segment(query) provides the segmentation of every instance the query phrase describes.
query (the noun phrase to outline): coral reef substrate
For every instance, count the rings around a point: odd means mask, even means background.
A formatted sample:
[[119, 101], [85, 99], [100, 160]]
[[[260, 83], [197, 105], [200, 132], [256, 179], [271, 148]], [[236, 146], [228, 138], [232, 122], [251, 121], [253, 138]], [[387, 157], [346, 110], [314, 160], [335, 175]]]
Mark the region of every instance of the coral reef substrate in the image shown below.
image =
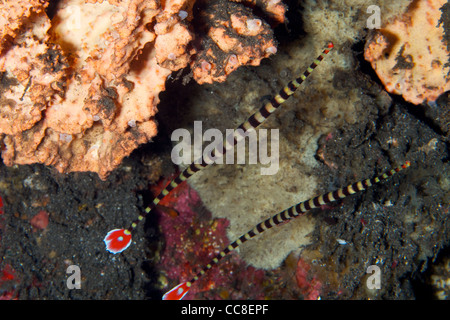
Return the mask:
[[[224, 1], [199, 1], [194, 12], [195, 0], [157, 1], [128, 0], [124, 1], [60, 0], [51, 19], [45, 11], [50, 1], [3, 1], [1, 7], [0, 78], [0, 135], [3, 162], [8, 165], [38, 163], [54, 166], [59, 172], [96, 171], [103, 180], [114, 169], [139, 145], [150, 141], [157, 133], [157, 125], [154, 119], [159, 101], [159, 93], [165, 89], [165, 80], [174, 72], [191, 65], [193, 78], [200, 83], [225, 80], [227, 75], [242, 65], [257, 65], [264, 58], [276, 53], [276, 44], [270, 24], [257, 16], [246, 5], [254, 5], [251, 1], [240, 3]], [[284, 5], [277, 0], [261, 4], [274, 17], [272, 23], [283, 22]]]

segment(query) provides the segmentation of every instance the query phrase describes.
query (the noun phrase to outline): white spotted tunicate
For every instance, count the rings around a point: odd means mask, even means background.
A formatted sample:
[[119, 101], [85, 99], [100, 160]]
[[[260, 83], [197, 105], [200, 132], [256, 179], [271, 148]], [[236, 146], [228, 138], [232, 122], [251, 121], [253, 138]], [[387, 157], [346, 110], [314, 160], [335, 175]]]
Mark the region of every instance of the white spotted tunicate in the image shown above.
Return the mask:
[[188, 14], [186, 11], [180, 10], [178, 14], [182, 21], [183, 20], [186, 18], [187, 18]]
[[228, 61], [231, 65], [235, 65], [239, 63], [237, 62], [239, 62], [237, 56], [235, 54], [231, 54], [228, 60]]
[[60, 133], [59, 138], [62, 141], [67, 142], [71, 142], [73, 138], [71, 134]]
[[277, 48], [273, 46], [269, 47], [265, 50], [267, 53], [274, 54], [277, 52]]
[[211, 69], [211, 64], [206, 61], [202, 61], [201, 64], [201, 66], [202, 70], [206, 71], [210, 71]]
[[258, 31], [260, 28], [262, 24], [262, 21], [259, 19], [248, 19], [246, 22], [247, 28], [251, 31]]
[[175, 53], [172, 52], [168, 54], [168, 59], [171, 60], [175, 60], [176, 58], [176, 57]]

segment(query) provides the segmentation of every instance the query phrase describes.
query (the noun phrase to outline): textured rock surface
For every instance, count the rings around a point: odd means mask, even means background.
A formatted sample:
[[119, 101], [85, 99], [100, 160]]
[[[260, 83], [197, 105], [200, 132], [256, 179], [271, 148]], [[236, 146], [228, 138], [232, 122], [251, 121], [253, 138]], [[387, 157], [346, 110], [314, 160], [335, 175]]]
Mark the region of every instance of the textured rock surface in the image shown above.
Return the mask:
[[382, 26], [381, 30], [376, 30], [367, 41], [365, 51], [365, 59], [369, 61], [384, 85], [388, 92], [402, 95], [405, 100], [415, 104], [420, 104], [427, 101], [434, 102], [444, 92], [450, 90], [450, 81], [449, 74], [450, 70], [448, 45], [444, 31], [443, 6], [448, 2], [444, 0], [416, 0], [409, 8], [406, 13], [398, 15], [394, 20]]

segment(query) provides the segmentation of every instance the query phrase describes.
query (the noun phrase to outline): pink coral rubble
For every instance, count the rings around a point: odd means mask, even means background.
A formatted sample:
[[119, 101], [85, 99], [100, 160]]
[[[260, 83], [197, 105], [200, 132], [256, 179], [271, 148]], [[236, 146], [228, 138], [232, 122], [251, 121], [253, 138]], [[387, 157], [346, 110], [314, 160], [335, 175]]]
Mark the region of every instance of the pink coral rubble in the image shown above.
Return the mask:
[[318, 300], [322, 291], [322, 286], [323, 286], [321, 282], [311, 269], [311, 265], [307, 263], [304, 259], [300, 258], [297, 263], [296, 278], [297, 284], [301, 291], [306, 301], [307, 300]]
[[35, 231], [39, 229], [42, 230], [46, 228], [47, 228], [49, 221], [49, 214], [44, 210], [40, 210], [32, 219], [31, 217], [30, 223], [33, 228], [34, 232]]
[[[165, 240], [165, 247], [162, 251], [156, 264], [156, 268], [162, 270], [167, 277], [172, 283], [188, 280], [206, 264], [210, 262], [228, 242], [226, 231], [229, 222], [225, 219], [215, 219], [211, 220], [209, 211], [199, 215], [199, 210], [202, 205], [198, 193], [185, 182], [159, 204], [164, 204], [165, 209], [176, 210], [179, 214], [178, 216], [159, 210], [159, 228]], [[207, 276], [195, 283], [186, 296], [186, 300], [203, 298], [210, 299], [241, 299], [245, 298], [260, 299], [264, 297], [263, 285], [264, 271], [247, 266], [236, 254], [226, 259], [218, 266], [210, 270]], [[168, 182], [164, 180], [159, 183], [158, 189]]]

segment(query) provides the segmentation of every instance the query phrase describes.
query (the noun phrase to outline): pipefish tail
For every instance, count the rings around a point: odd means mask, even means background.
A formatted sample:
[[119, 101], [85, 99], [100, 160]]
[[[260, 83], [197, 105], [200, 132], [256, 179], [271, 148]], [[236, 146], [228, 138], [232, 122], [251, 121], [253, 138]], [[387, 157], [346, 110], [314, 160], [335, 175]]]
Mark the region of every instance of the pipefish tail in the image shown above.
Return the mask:
[[217, 152], [213, 151], [210, 156], [203, 157], [192, 163], [166, 186], [153, 200], [127, 229], [114, 229], [108, 232], [104, 240], [104, 242], [108, 251], [115, 254], [123, 251], [128, 248], [131, 243], [133, 231], [137, 226], [147, 215], [151, 213], [161, 200], [181, 183], [196, 173], [202, 170], [210, 165], [215, 157], [222, 157], [240, 141], [245, 138], [246, 134], [260, 126], [273, 113], [293, 94], [334, 47], [334, 45], [331, 41], [324, 50], [298, 78], [290, 82], [273, 97], [255, 113], [244, 122], [230, 135], [225, 138], [222, 149]]

